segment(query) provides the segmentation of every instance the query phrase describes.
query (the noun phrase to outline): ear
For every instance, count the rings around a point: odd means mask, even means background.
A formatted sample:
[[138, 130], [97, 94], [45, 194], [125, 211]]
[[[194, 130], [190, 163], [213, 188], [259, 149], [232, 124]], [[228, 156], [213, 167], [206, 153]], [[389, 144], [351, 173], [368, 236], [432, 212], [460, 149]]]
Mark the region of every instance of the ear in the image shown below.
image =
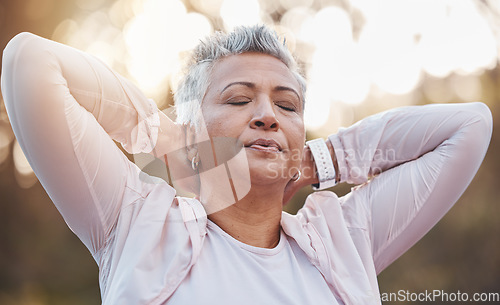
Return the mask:
[[193, 124], [187, 123], [183, 125], [184, 132], [185, 138], [185, 144], [188, 162], [191, 163], [192, 159], [198, 156], [198, 160], [201, 164], [200, 167], [204, 164], [210, 168], [210, 164], [214, 163], [213, 149], [211, 145], [211, 139], [210, 139], [206, 125], [204, 124], [203, 117], [199, 116], [197, 127]]
[[187, 157], [189, 162], [194, 158], [197, 156], [198, 152], [197, 138], [197, 134], [194, 126], [193, 125], [188, 123], [188, 124], [183, 125], [185, 133], [185, 138]]

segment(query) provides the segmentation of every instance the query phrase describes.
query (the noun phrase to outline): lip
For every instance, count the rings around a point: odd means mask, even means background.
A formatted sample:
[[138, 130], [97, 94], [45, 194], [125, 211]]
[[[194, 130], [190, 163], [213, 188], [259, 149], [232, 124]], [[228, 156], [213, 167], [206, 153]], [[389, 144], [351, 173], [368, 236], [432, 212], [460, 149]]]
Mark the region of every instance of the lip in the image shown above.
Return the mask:
[[272, 152], [277, 153], [282, 151], [281, 145], [276, 141], [272, 139], [266, 139], [261, 138], [254, 140], [246, 144], [245, 147], [248, 148], [260, 151], [267, 152]]

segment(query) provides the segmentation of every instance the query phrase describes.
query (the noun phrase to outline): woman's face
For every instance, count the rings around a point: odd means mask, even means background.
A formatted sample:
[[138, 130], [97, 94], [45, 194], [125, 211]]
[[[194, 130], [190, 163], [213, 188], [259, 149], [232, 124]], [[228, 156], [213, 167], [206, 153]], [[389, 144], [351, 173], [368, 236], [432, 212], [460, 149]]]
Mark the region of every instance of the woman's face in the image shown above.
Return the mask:
[[284, 63], [272, 56], [254, 52], [228, 56], [218, 61], [213, 68], [209, 84], [201, 107], [206, 128], [211, 138], [228, 138], [237, 139], [244, 147], [253, 184], [268, 183], [272, 180], [282, 179], [287, 181], [296, 173], [301, 161], [305, 137], [305, 132], [303, 118], [303, 106], [300, 85], [291, 72]]

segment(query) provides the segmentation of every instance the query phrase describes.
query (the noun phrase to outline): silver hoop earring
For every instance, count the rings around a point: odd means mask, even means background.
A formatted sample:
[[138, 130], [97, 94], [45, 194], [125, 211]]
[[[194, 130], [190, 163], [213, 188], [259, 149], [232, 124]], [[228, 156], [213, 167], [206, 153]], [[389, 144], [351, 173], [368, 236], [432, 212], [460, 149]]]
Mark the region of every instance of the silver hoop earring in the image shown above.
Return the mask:
[[191, 160], [191, 166], [194, 171], [197, 171], [199, 164], [199, 156], [197, 153]]
[[301, 177], [301, 172], [299, 169], [298, 171], [291, 179], [294, 181], [298, 181]]

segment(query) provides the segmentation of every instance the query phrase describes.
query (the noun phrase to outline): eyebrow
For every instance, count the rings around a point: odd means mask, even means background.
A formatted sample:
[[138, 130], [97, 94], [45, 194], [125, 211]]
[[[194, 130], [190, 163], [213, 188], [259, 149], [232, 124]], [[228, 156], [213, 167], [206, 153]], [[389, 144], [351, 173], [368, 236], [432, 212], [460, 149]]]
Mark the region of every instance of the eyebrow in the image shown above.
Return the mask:
[[298, 92], [297, 92], [293, 89], [289, 87], [283, 86], [278, 86], [273, 89], [276, 91], [288, 91], [293, 92], [298, 98], [300, 102], [301, 99], [299, 95]]
[[250, 82], [237, 81], [239, 82], [234, 82], [230, 83], [223, 88], [221, 92], [222, 93], [227, 89], [232, 86], [235, 85], [242, 85], [251, 88], [255, 88], [255, 84]]
[[[256, 87], [255, 83], [242, 81], [236, 81], [238, 82], [234, 82], [230, 83], [223, 88], [221, 92], [222, 93], [227, 89], [232, 86], [235, 85], [242, 85], [252, 89]], [[300, 102], [301, 99], [297, 91], [292, 88], [285, 86], [275, 86], [277, 87], [273, 88], [273, 91], [288, 91], [293, 92], [298, 98]]]

